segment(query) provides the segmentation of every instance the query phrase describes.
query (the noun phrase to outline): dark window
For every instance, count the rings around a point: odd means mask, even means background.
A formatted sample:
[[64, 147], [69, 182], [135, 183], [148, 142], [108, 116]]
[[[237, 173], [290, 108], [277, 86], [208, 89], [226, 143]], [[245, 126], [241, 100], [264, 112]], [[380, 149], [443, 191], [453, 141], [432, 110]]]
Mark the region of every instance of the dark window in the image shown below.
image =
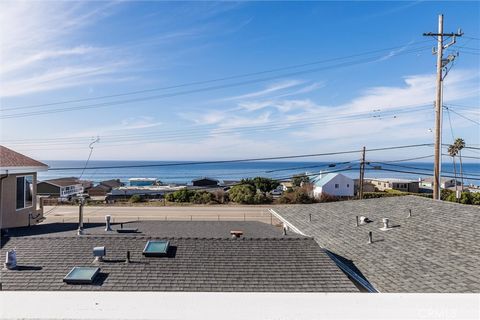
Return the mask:
[[33, 196], [33, 176], [25, 176], [25, 207], [31, 207], [33, 204], [32, 200]]
[[349, 188], [349, 184], [347, 184], [347, 188]]
[[33, 200], [33, 176], [24, 176], [16, 178], [16, 210], [21, 209], [33, 206], [32, 198]]
[[335, 184], [335, 188], [339, 188], [339, 184]]
[[25, 200], [24, 196], [25, 190], [25, 177], [17, 177], [16, 182], [16, 209], [21, 209], [25, 207], [24, 205]]

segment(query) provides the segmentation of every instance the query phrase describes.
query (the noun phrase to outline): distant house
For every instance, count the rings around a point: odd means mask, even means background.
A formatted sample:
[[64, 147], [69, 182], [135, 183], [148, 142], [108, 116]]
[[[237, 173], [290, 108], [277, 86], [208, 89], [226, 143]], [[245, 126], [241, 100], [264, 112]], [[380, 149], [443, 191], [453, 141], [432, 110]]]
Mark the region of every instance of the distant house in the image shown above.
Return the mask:
[[[368, 180], [364, 180], [363, 187], [363, 192], [374, 192], [375, 190], [375, 185], [369, 181]], [[359, 190], [359, 179], [354, 179], [354, 194], [358, 194]]]
[[73, 177], [68, 177], [64, 178], [53, 179], [42, 181], [37, 183], [37, 193], [40, 195], [62, 198], [69, 198], [75, 196], [84, 192], [84, 188], [82, 183], [77, 178]]
[[27, 226], [35, 224], [43, 220], [43, 210], [37, 207], [37, 201], [36, 197], [37, 193], [36, 183], [37, 179], [37, 172], [48, 170], [48, 165], [30, 158], [0, 145], [0, 229]]
[[[443, 189], [449, 188], [461, 185], [462, 184], [458, 181], [452, 178], [441, 178], [440, 181], [440, 187]], [[434, 180], [433, 177], [429, 177], [422, 179], [420, 182], [420, 186], [423, 187], [429, 188], [433, 188], [433, 184]]]
[[192, 184], [193, 186], [202, 187], [214, 187], [219, 185], [219, 180], [206, 177], [202, 177], [204, 178], [200, 178], [192, 180]]
[[414, 180], [403, 179], [387, 178], [382, 178], [378, 179], [368, 179], [375, 187], [379, 191], [392, 190], [396, 190], [405, 192], [418, 193], [419, 191], [419, 185], [418, 181]]
[[293, 187], [293, 185], [291, 181], [281, 181], [279, 187], [280, 187], [282, 191], [287, 191], [288, 189], [292, 189]]
[[106, 196], [113, 188], [117, 188], [125, 185], [118, 179], [113, 179], [111, 180], [103, 181], [101, 182], [96, 186], [89, 189], [88, 192], [89, 196]]
[[130, 178], [129, 181], [129, 185], [132, 186], [140, 186], [138, 187], [147, 186], [153, 186], [158, 184], [158, 180], [155, 178]]
[[314, 197], [318, 198], [322, 195], [339, 196], [344, 197], [352, 197], [354, 194], [354, 180], [342, 174], [336, 173], [329, 173], [325, 175], [321, 175], [317, 178], [312, 181], [314, 187], [313, 191]]

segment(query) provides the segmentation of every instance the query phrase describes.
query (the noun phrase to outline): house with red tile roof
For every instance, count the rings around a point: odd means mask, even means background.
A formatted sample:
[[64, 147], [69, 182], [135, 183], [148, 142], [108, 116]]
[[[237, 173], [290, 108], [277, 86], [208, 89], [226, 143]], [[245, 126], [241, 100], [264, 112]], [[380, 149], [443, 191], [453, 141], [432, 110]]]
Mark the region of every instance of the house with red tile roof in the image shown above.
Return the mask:
[[43, 163], [0, 145], [0, 229], [29, 226], [39, 223], [43, 220], [43, 209], [37, 206], [36, 192], [37, 176], [37, 172], [47, 170], [48, 166]]

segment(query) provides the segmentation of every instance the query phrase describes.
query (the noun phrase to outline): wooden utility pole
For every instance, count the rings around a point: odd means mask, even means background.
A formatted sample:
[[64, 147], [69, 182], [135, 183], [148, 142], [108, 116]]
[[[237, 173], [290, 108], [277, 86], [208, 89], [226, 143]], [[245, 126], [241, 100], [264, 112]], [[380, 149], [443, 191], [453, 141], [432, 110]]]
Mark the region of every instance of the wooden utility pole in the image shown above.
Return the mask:
[[[431, 32], [422, 34], [425, 36], [433, 36], [437, 38], [437, 49], [433, 48], [433, 53], [437, 55], [437, 63], [436, 92], [435, 115], [435, 127], [434, 150], [434, 168], [433, 191], [433, 199], [438, 200], [440, 199], [440, 183], [441, 161], [441, 155], [442, 143], [441, 139], [442, 119], [442, 111], [443, 107], [442, 96], [443, 83], [444, 77], [443, 72], [445, 68], [445, 76], [448, 71], [446, 66], [456, 58], [456, 55], [449, 55], [447, 59], [443, 59], [443, 50], [454, 44], [456, 41], [456, 37], [463, 35], [460, 30], [456, 33], [443, 33], [443, 14], [438, 15], [438, 33], [433, 33]], [[444, 37], [452, 37], [452, 41], [446, 45], [443, 44]]]
[[365, 162], [365, 156], [366, 148], [364, 145], [362, 152], [362, 160], [360, 166], [359, 186], [359, 199], [363, 199], [364, 180]]

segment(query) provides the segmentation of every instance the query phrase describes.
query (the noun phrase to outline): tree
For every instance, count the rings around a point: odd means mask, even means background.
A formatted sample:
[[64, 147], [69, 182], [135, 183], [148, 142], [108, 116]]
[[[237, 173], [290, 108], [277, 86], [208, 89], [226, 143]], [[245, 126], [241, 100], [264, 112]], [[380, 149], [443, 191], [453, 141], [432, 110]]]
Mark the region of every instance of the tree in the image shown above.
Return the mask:
[[255, 187], [249, 184], [239, 184], [241, 185], [236, 185], [231, 188], [229, 192], [229, 199], [232, 201], [239, 203], [246, 204], [250, 204], [254, 203], [254, 197], [256, 193]]
[[454, 142], [455, 147], [459, 155], [460, 161], [460, 167], [461, 185], [461, 190], [463, 191], [464, 182], [463, 177], [463, 165], [461, 151], [465, 146], [466, 145], [464, 140], [461, 138], [457, 138]]
[[167, 201], [176, 202], [190, 202], [192, 198], [195, 194], [195, 192], [187, 189], [182, 189], [166, 195], [166, 199]]
[[271, 191], [278, 187], [279, 183], [275, 180], [269, 178], [261, 177], [256, 177], [252, 179], [250, 178], [241, 180], [241, 184], [246, 184], [250, 185], [256, 189], [261, 191], [262, 192], [266, 193]]
[[305, 174], [295, 175], [293, 176], [291, 181], [293, 186], [298, 187], [299, 187], [303, 184], [308, 183], [310, 182], [310, 178], [304, 173]]
[[457, 147], [454, 142], [454, 144], [450, 145], [449, 144], [448, 151], [449, 154], [452, 158], [454, 170], [455, 184], [455, 191], [457, 191], [457, 182], [456, 165], [455, 158], [458, 153], [458, 151]]

